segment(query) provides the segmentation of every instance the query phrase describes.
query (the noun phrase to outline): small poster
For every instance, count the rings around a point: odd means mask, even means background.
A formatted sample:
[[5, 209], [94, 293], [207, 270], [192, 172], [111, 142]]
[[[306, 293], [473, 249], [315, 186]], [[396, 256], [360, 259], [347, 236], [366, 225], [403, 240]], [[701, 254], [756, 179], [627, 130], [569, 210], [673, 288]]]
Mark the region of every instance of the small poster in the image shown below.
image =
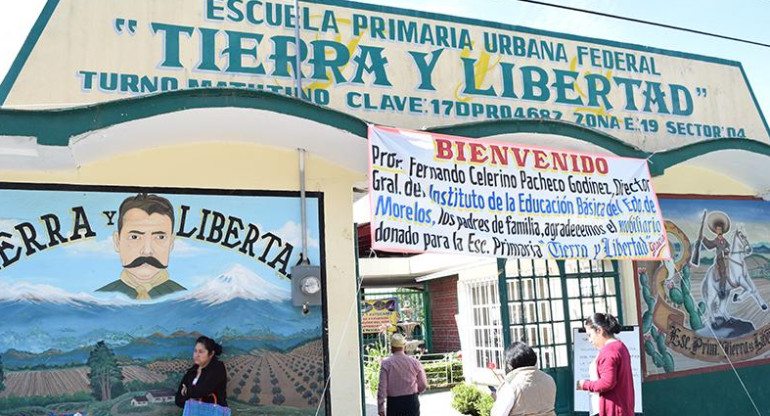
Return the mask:
[[393, 298], [377, 299], [372, 299], [364, 300], [362, 306], [362, 329], [364, 334], [369, 334], [385, 332], [392, 333], [397, 329], [396, 325], [398, 321], [398, 300], [394, 296]]

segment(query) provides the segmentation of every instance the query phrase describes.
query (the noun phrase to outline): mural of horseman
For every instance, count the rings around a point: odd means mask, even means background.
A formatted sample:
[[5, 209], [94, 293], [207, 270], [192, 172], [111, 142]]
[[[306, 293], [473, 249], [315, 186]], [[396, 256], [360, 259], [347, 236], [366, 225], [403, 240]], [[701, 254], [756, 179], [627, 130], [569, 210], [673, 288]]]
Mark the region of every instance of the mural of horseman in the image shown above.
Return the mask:
[[[724, 235], [730, 231], [731, 223], [729, 216], [722, 211], [713, 211], [709, 213], [704, 212], [699, 235], [692, 254], [692, 264], [696, 266], [700, 264], [700, 249], [701, 245], [707, 249], [715, 251], [714, 263], [708, 268], [702, 283], [702, 295], [707, 306], [707, 311], [711, 328], [726, 338], [740, 336], [755, 330], [753, 323], [733, 318], [727, 311], [728, 300], [737, 303], [744, 300], [746, 296], [751, 296], [763, 312], [769, 308], [760, 295], [749, 273], [745, 260], [752, 252], [752, 248], [744, 232], [738, 229], [734, 232], [730, 241]], [[703, 230], [706, 224], [715, 237], [711, 239], [704, 237]], [[737, 293], [731, 293], [736, 289], [743, 289]]]

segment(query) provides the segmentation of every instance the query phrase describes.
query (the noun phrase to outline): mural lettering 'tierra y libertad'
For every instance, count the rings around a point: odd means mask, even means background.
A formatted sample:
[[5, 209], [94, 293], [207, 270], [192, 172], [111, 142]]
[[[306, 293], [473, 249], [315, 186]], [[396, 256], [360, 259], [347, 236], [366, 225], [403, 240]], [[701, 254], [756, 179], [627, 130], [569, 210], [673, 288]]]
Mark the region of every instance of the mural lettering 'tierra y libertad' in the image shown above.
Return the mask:
[[[177, 237], [182, 237], [215, 244], [227, 249], [238, 251], [268, 265], [284, 275], [288, 274], [289, 261], [295, 246], [271, 232], [262, 233], [256, 224], [245, 222], [240, 218], [204, 208], [200, 210], [198, 218], [193, 219], [190, 206], [180, 205], [181, 217], [175, 233]], [[71, 218], [64, 218], [72, 223], [68, 235], [62, 234], [62, 219], [52, 213], [41, 215], [37, 226], [27, 220], [11, 226], [12, 232], [0, 231], [0, 256], [4, 269], [24, 257], [28, 257], [63, 243], [74, 242], [84, 238], [98, 237], [90, 225], [88, 215], [83, 206], [71, 207]], [[103, 211], [98, 216], [105, 216], [108, 227], [113, 225], [117, 211]], [[13, 242], [16, 236], [22, 245], [16, 246]], [[166, 230], [165, 234], [172, 236], [171, 230]]]

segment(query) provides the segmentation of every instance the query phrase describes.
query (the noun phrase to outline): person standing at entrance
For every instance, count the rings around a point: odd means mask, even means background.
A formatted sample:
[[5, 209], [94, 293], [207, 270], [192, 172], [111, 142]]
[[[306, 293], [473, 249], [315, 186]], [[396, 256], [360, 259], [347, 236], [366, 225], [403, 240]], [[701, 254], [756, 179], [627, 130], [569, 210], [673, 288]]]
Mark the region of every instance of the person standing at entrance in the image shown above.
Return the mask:
[[391, 356], [382, 361], [380, 370], [377, 400], [379, 416], [420, 416], [419, 394], [427, 389], [427, 380], [425, 372], [418, 360], [405, 354], [406, 339], [401, 334], [394, 334], [391, 339]]
[[615, 316], [609, 314], [597, 313], [584, 322], [589, 341], [600, 350], [596, 359], [597, 377], [596, 381], [579, 380], [576, 386], [578, 390], [585, 390], [599, 394], [599, 416], [634, 416], [634, 389], [630, 355], [628, 349], [620, 340], [616, 339], [614, 335], [620, 333], [621, 328]]
[[523, 342], [513, 342], [504, 352], [506, 374], [504, 383], [500, 386], [495, 403], [491, 410], [490, 416], [555, 416], [554, 408], [556, 396], [556, 386], [554, 380], [547, 374], [537, 368], [537, 355], [533, 349]]

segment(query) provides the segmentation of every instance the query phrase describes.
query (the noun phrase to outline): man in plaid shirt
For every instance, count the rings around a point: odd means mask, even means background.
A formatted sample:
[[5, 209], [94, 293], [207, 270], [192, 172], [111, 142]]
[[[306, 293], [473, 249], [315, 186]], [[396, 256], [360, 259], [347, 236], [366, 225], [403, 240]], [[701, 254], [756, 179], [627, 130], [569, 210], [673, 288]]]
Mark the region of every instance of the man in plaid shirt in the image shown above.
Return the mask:
[[392, 355], [384, 360], [381, 365], [378, 390], [378, 416], [420, 416], [418, 394], [423, 392], [427, 387], [427, 381], [425, 372], [418, 360], [405, 354], [406, 339], [400, 334], [394, 334], [391, 339], [391, 349]]

